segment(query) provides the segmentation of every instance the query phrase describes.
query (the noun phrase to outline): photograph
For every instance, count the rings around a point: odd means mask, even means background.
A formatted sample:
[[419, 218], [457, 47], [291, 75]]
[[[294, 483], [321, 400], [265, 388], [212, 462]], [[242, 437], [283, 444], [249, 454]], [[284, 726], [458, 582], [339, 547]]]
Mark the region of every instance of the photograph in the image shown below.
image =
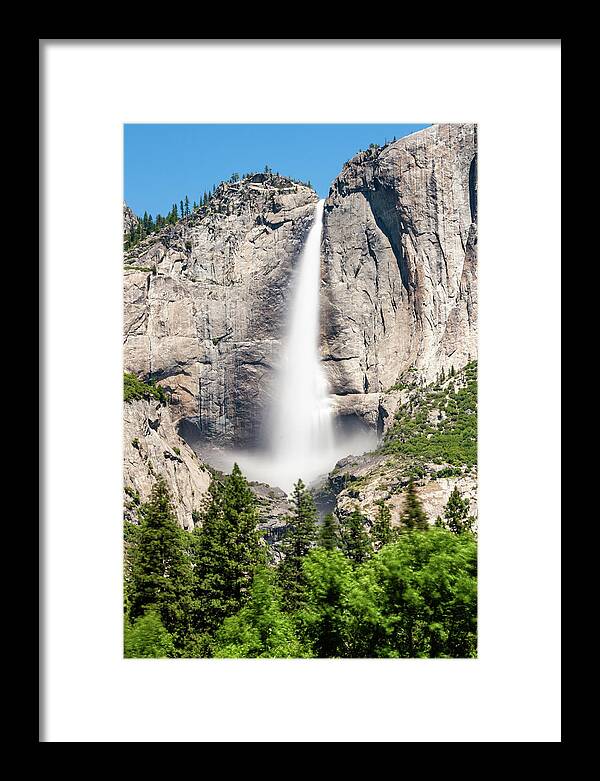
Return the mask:
[[123, 468], [123, 659], [285, 658], [292, 659], [476, 659], [478, 655], [478, 440], [477, 123], [425, 121], [421, 124], [148, 124], [123, 123], [123, 449], [113, 455]]

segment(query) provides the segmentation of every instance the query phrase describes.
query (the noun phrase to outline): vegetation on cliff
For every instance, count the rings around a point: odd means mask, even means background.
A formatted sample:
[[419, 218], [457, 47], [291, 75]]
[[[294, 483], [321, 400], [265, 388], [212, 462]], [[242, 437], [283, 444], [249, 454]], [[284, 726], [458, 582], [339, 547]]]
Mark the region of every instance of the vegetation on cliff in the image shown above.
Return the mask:
[[167, 395], [164, 389], [160, 386], [155, 384], [152, 380], [145, 382], [137, 377], [134, 373], [124, 372], [124, 400], [126, 403], [141, 399], [150, 400], [154, 399], [158, 401], [163, 405], [167, 405]]
[[198, 201], [191, 204], [188, 195], [178, 203], [173, 203], [171, 209], [165, 217], [159, 213], [155, 217], [146, 211], [141, 217], [137, 215], [137, 220], [124, 235], [124, 249], [127, 253], [147, 237], [157, 233], [166, 227], [174, 225], [180, 221], [193, 215], [202, 215], [206, 213], [213, 199], [221, 193], [225, 184], [264, 183], [273, 188], [278, 189], [287, 187], [291, 184], [312, 188], [311, 181], [306, 182], [289, 177], [281, 176], [266, 164], [264, 172], [251, 172], [243, 174], [233, 173], [228, 181], [215, 185], [208, 191], [203, 192]]
[[473, 361], [457, 372], [452, 370], [448, 379], [443, 375], [435, 382], [428, 386], [408, 385], [408, 399], [397, 411], [394, 422], [388, 431], [383, 444], [384, 452], [401, 454], [412, 458], [421, 463], [430, 462], [455, 466], [474, 466], [477, 462], [477, 362]]

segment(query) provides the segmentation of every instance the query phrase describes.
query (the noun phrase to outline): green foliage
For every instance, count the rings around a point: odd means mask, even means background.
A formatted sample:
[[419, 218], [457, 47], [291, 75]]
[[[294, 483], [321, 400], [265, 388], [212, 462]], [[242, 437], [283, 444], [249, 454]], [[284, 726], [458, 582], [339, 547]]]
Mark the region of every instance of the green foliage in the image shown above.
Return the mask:
[[427, 532], [415, 531], [402, 535], [397, 543], [386, 546], [360, 570], [360, 587], [355, 591], [352, 608], [356, 622], [354, 653], [360, 656], [439, 657], [472, 657], [476, 655], [476, 624], [477, 602], [476, 575], [476, 544], [472, 534], [454, 535], [442, 529], [433, 529]]
[[153, 608], [157, 611], [164, 626], [173, 636], [174, 644], [180, 645], [189, 628], [192, 616], [191, 569], [187, 547], [189, 538], [177, 525], [173, 512], [168, 491], [164, 480], [160, 477], [153, 487], [149, 501], [141, 506], [139, 514], [141, 521], [134, 548], [131, 554], [131, 573], [126, 585], [130, 619], [134, 620]]
[[474, 466], [477, 462], [477, 362], [472, 362], [459, 371], [451, 370], [452, 383], [440, 381], [424, 389], [413, 385], [409, 400], [398, 410], [394, 423], [387, 432], [383, 447], [384, 452], [399, 453], [419, 460], [455, 466]]
[[338, 523], [336, 517], [333, 513], [327, 513], [324, 517], [322, 524], [319, 528], [318, 537], [318, 542], [319, 546], [327, 550], [334, 550], [339, 546], [338, 531]]
[[234, 616], [227, 618], [216, 634], [214, 649], [214, 657], [250, 658], [272, 658], [289, 657], [298, 658], [308, 655], [295, 635], [293, 619], [282, 611], [281, 593], [274, 582], [274, 573], [266, 567], [261, 567], [256, 572], [247, 604]]
[[175, 224], [180, 219], [189, 216], [191, 212], [189, 200], [187, 194], [184, 200], [180, 200], [179, 207], [174, 203], [170, 211], [165, 218], [159, 213], [154, 220], [152, 215], [145, 212], [141, 218], [138, 217], [138, 222], [136, 226], [132, 227], [128, 234], [124, 237], [124, 250], [129, 251], [146, 238], [160, 231], [166, 226]]
[[444, 510], [444, 517], [442, 521], [439, 517], [435, 525], [442, 526], [455, 534], [459, 534], [472, 531], [475, 518], [469, 514], [470, 503], [468, 499], [463, 498], [457, 486], [454, 486]]
[[124, 657], [129, 658], [165, 658], [175, 656], [176, 652], [171, 635], [162, 624], [159, 613], [155, 610], [150, 610], [141, 616], [131, 625], [126, 621], [124, 631]]
[[167, 405], [167, 396], [165, 390], [161, 386], [157, 385], [151, 380], [147, 383], [142, 381], [134, 373], [124, 372], [124, 402], [130, 402], [135, 400], [144, 399], [149, 400], [156, 399], [163, 405]]
[[449, 466], [438, 470], [431, 474], [432, 479], [436, 479], [452, 477], [460, 477], [463, 473], [463, 469], [460, 467], [453, 467]]
[[[175, 523], [164, 482], [156, 482], [150, 500], [140, 508], [141, 525], [125, 522], [125, 655], [129, 657], [340, 657], [472, 657], [476, 655], [476, 543], [474, 535], [465, 528], [458, 534], [439, 527], [424, 531], [407, 529], [360, 564], [337, 549], [315, 547], [310, 530], [311, 505], [302, 482], [296, 486], [296, 529], [306, 527], [304, 534], [295, 537], [302, 550], [297, 559], [289, 549], [290, 561], [300, 565], [302, 572], [291, 583], [295, 599], [286, 599], [289, 582], [278, 569], [266, 566], [255, 528], [254, 498], [237, 467], [231, 475], [213, 482], [211, 503], [202, 516], [203, 526], [192, 534], [183, 533]], [[384, 510], [379, 520], [387, 538], [389, 518]]]
[[221, 480], [213, 480], [210, 487], [210, 502], [202, 517], [202, 525], [193, 531], [194, 548], [195, 580], [194, 591], [198, 604], [197, 629], [201, 632], [211, 632], [217, 629], [226, 617], [235, 614], [247, 600], [255, 571], [265, 558], [256, 527], [258, 521], [255, 497], [236, 463], [231, 474]]
[[371, 554], [372, 550], [368, 535], [365, 529], [366, 519], [358, 509], [354, 509], [349, 515], [343, 516], [340, 520], [340, 530], [339, 535], [341, 551], [352, 561], [359, 564], [367, 560]]
[[305, 590], [302, 608], [298, 612], [296, 619], [300, 634], [312, 650], [312, 654], [317, 657], [345, 657], [350, 646], [353, 622], [353, 618], [350, 609], [350, 596], [354, 584], [352, 563], [339, 551], [318, 548], [310, 551], [304, 560], [303, 565], [305, 580]]
[[292, 498], [292, 515], [287, 518], [287, 527], [282, 546], [282, 559], [279, 565], [279, 581], [284, 593], [285, 604], [289, 610], [298, 606], [301, 600], [304, 582], [304, 575], [302, 565], [303, 559], [317, 541], [317, 513], [313, 498], [305, 486], [302, 480], [298, 480], [294, 487]]
[[403, 527], [407, 529], [417, 529], [426, 530], [429, 528], [426, 515], [422, 507], [416, 492], [414, 481], [411, 479], [408, 484], [405, 494], [404, 501], [404, 506], [400, 518]]
[[302, 606], [295, 614], [297, 634], [316, 657], [460, 657], [476, 656], [476, 544], [473, 535], [468, 533], [458, 536], [440, 528], [426, 532], [410, 531], [399, 536], [397, 542], [383, 546], [370, 560], [356, 567], [339, 551], [329, 551], [319, 548], [310, 551], [304, 560], [305, 590]]
[[125, 486], [124, 488], [125, 492], [128, 496], [132, 498], [134, 505], [141, 505], [141, 498], [139, 492], [131, 486]]
[[393, 541], [396, 536], [391, 524], [391, 510], [382, 500], [379, 505], [375, 520], [371, 530], [371, 538], [377, 550]]
[[123, 269], [126, 271], [131, 271], [147, 273], [152, 273], [156, 276], [156, 266], [151, 267], [125, 264]]

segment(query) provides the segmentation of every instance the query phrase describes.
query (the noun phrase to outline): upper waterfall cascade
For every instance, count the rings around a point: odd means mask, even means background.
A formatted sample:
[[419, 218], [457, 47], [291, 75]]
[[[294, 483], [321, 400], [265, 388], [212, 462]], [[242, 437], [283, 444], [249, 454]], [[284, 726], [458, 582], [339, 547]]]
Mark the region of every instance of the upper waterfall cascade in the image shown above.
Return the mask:
[[290, 493], [295, 482], [300, 478], [307, 484], [328, 473], [339, 459], [351, 452], [362, 453], [375, 443], [376, 435], [353, 437], [336, 435], [332, 400], [319, 350], [320, 324], [321, 248], [324, 205], [324, 198], [316, 204], [314, 219], [309, 231], [290, 285], [290, 301], [287, 321], [282, 341], [281, 359], [275, 375], [272, 406], [265, 424], [265, 449], [258, 451], [222, 451], [211, 456], [211, 461], [220, 468], [229, 470], [236, 460], [248, 479], [276, 486]]
[[327, 382], [319, 354], [320, 274], [320, 254], [324, 200], [320, 200], [316, 207], [314, 221], [310, 229], [298, 266], [294, 283], [287, 331], [285, 338], [281, 365], [279, 372], [273, 411], [273, 425], [270, 435], [270, 448], [276, 461], [287, 463], [298, 475], [311, 470], [310, 466], [317, 454], [330, 453], [334, 440], [331, 401]]

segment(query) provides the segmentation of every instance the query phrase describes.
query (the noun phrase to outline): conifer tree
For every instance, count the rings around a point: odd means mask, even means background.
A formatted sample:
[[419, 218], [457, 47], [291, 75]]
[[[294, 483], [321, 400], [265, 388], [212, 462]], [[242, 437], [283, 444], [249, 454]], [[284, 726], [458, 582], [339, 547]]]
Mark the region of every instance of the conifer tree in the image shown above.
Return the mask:
[[304, 582], [302, 566], [303, 559], [311, 548], [315, 545], [317, 537], [317, 513], [313, 498], [300, 478], [294, 486], [292, 498], [293, 511], [287, 520], [287, 528], [282, 547], [283, 557], [279, 565], [279, 580], [283, 590], [285, 603], [288, 609], [295, 609], [301, 601]]
[[263, 562], [264, 554], [256, 527], [258, 520], [255, 497], [236, 463], [231, 474], [221, 482], [214, 480], [210, 488], [210, 502], [203, 516], [202, 525], [194, 530], [195, 595], [198, 602], [197, 624], [200, 631], [213, 632], [225, 618], [236, 613], [246, 601], [256, 568]]
[[473, 524], [475, 520], [474, 517], [469, 515], [470, 503], [468, 499], [463, 498], [457, 486], [454, 486], [444, 510], [444, 516], [443, 520], [437, 516], [436, 525], [446, 529], [456, 534], [460, 534], [466, 531], [472, 531]]
[[408, 484], [405, 495], [405, 502], [401, 517], [402, 525], [407, 529], [417, 529], [424, 530], [428, 529], [427, 517], [418, 498], [413, 480], [411, 479]]
[[384, 501], [380, 501], [378, 511], [371, 532], [372, 539], [377, 550], [393, 541], [395, 535], [391, 523], [391, 511]]
[[338, 525], [336, 517], [333, 513], [327, 513], [324, 517], [323, 521], [319, 529], [318, 538], [319, 547], [329, 550], [333, 550], [337, 549], [339, 541], [338, 538]]
[[185, 199], [184, 205], [185, 209], [185, 216], [189, 216], [190, 212], [189, 198], [186, 194]]
[[180, 215], [182, 219], [185, 215], [184, 210], [184, 204], [182, 199], [180, 202]]
[[349, 559], [358, 564], [362, 563], [370, 557], [372, 551], [368, 536], [365, 527], [365, 518], [358, 508], [351, 513], [340, 520], [340, 549]]
[[190, 562], [187, 554], [185, 533], [177, 525], [164, 479], [159, 478], [153, 487], [149, 501], [140, 508], [141, 521], [132, 558], [131, 576], [128, 585], [128, 600], [130, 608], [130, 618], [134, 620], [153, 608], [158, 612], [163, 626], [172, 635], [176, 645], [180, 644], [188, 630], [191, 618], [192, 598], [191, 588], [192, 584]]

